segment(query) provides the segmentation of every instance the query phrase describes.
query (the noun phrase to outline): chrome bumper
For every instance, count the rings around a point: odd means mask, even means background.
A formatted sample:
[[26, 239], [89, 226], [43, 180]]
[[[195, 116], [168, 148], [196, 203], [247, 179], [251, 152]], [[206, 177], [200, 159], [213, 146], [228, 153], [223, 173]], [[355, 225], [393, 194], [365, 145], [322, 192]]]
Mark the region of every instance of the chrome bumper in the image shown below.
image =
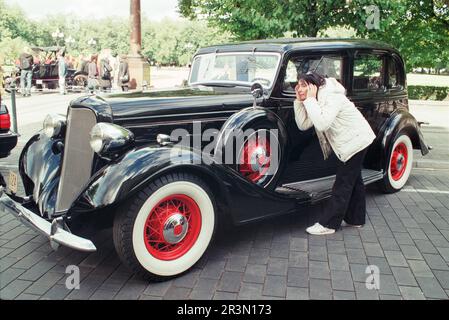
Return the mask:
[[61, 226], [62, 218], [56, 218], [51, 223], [29, 210], [10, 198], [3, 190], [3, 186], [0, 186], [0, 211], [10, 213], [19, 218], [25, 224], [49, 238], [52, 248], [56, 249], [60, 244], [71, 248], [77, 250], [91, 252], [96, 251], [96, 247], [90, 240], [79, 237], [65, 230]]

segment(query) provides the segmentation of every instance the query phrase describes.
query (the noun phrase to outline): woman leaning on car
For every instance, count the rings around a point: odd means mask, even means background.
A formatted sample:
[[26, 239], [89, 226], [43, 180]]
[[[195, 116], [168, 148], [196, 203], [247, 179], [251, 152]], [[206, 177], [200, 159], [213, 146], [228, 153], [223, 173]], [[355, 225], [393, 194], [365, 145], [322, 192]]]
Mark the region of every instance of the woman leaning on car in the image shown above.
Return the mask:
[[334, 78], [325, 78], [314, 72], [309, 72], [298, 75], [298, 83], [295, 88], [296, 98], [294, 103], [295, 119], [300, 130], [307, 130], [314, 125], [325, 160], [333, 150], [338, 159], [336, 177], [332, 190], [332, 195], [329, 206], [321, 219], [306, 230], [309, 234], [320, 235], [331, 234], [341, 227], [343, 220], [347, 226], [360, 227], [365, 223], [366, 206], [365, 195], [365, 189], [361, 174], [363, 161], [368, 147], [376, 137], [368, 123], [352, 102], [345, 96], [345, 88]]

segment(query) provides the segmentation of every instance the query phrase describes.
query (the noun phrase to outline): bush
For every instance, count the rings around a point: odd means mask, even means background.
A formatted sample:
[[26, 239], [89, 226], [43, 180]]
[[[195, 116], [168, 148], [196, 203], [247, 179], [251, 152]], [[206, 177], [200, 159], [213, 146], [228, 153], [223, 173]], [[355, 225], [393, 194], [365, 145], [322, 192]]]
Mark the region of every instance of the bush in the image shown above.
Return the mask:
[[408, 93], [409, 99], [422, 100], [435, 100], [440, 101], [444, 100], [448, 98], [449, 91], [449, 87], [424, 86], [408, 86]]

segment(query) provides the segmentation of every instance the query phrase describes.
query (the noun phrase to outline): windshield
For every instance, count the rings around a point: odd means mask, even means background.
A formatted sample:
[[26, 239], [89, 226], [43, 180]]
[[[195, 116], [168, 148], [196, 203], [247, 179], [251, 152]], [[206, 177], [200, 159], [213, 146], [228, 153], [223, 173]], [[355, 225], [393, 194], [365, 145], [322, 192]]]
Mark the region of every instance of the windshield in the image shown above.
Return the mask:
[[254, 53], [250, 52], [238, 53], [213, 53], [196, 56], [192, 65], [189, 83], [194, 84], [222, 83], [224, 85], [228, 84], [241, 85], [250, 85], [256, 81], [260, 83], [266, 88], [270, 88], [273, 84], [280, 58], [280, 54], [274, 53]]

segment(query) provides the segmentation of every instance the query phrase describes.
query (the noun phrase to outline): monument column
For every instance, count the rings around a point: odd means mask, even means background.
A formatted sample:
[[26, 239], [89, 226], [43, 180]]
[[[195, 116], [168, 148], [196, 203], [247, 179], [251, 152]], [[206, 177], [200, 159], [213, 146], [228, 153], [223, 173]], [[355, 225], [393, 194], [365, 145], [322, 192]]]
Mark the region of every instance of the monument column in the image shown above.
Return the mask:
[[144, 83], [145, 82], [149, 87], [150, 83], [150, 68], [149, 63], [145, 60], [141, 54], [141, 9], [140, 0], [130, 0], [130, 25], [131, 29], [130, 44], [130, 51], [128, 58], [130, 81], [129, 85], [130, 89], [136, 89], [141, 90]]

